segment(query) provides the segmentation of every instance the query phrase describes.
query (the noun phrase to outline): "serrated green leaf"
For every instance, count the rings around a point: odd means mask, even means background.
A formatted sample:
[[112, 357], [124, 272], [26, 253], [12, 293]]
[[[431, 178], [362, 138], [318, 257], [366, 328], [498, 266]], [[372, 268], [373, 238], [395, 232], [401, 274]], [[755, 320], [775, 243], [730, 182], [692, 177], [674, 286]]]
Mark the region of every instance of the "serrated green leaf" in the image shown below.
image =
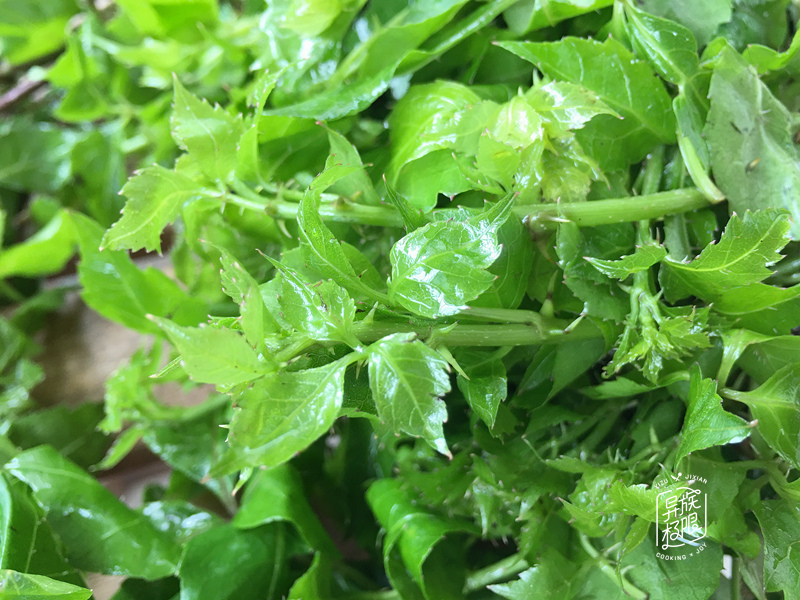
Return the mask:
[[629, 301], [616, 282], [612, 282], [586, 261], [584, 257], [589, 257], [606, 260], [618, 258], [633, 247], [634, 235], [632, 227], [627, 224], [616, 226], [605, 226], [581, 230], [573, 223], [564, 223], [559, 225], [556, 249], [567, 287], [584, 303], [584, 309], [588, 315], [604, 318], [611, 318], [618, 322], [622, 321], [629, 310]]
[[436, 317], [455, 314], [464, 309], [466, 303], [476, 298], [490, 287], [496, 276], [487, 270], [500, 255], [502, 249], [497, 237], [498, 223], [487, 226], [475, 225], [465, 222], [452, 221], [431, 223], [407, 235], [396, 243], [391, 251], [392, 275], [389, 287], [389, 299], [421, 316]]
[[161, 252], [161, 235], [164, 228], [175, 220], [182, 206], [198, 196], [201, 188], [195, 181], [178, 172], [155, 165], [139, 172], [126, 183], [120, 193], [128, 198], [121, 217], [105, 234], [102, 242], [103, 246], [115, 250], [124, 249], [154, 251]]
[[800, 508], [783, 500], [764, 500], [755, 506], [754, 511], [762, 528], [764, 539], [764, 582], [767, 592], [784, 592], [787, 600], [795, 600], [800, 597], [800, 558], [797, 551], [797, 545], [800, 538]]
[[635, 253], [630, 255], [624, 256], [619, 260], [613, 261], [587, 257], [585, 259], [602, 273], [609, 277], [623, 280], [635, 273], [643, 271], [648, 269], [665, 258], [667, 253], [663, 246], [651, 245], [636, 247]]
[[743, 419], [724, 410], [721, 405], [721, 399], [716, 393], [716, 381], [709, 379], [703, 379], [699, 367], [695, 364], [691, 371], [691, 383], [687, 410], [675, 461], [677, 464], [690, 453], [713, 446], [740, 442], [750, 434], [751, 426]]
[[450, 390], [447, 362], [439, 354], [413, 338], [413, 334], [394, 334], [374, 343], [368, 348], [369, 374], [370, 385], [380, 418], [392, 430], [423, 438], [435, 449], [443, 454], [450, 455], [443, 433], [442, 424], [447, 418], [447, 410], [440, 398]]
[[723, 395], [748, 405], [754, 418], [757, 422], [756, 429], [772, 448], [783, 458], [795, 467], [800, 469], [800, 395], [800, 363], [788, 365], [778, 370], [757, 389], [747, 392], [735, 390], [724, 390]]
[[494, 426], [500, 404], [506, 399], [508, 392], [508, 386], [505, 366], [497, 353], [465, 350], [457, 354], [457, 359], [468, 379], [459, 373], [457, 380], [457, 385], [472, 409], [486, 424], [491, 430]]
[[225, 474], [247, 467], [275, 467], [291, 459], [296, 453], [303, 450], [326, 432], [337, 417], [342, 404], [344, 376], [348, 364], [358, 357], [350, 356], [322, 367], [295, 372], [284, 371], [266, 376], [240, 395], [236, 401], [237, 409], [231, 423], [228, 441], [231, 448], [215, 467], [211, 474]]
[[792, 216], [791, 234], [793, 239], [800, 237], [800, 153], [792, 137], [794, 133], [791, 114], [783, 104], [775, 98], [767, 87], [741, 57], [730, 48], [725, 48], [715, 65], [710, 90], [711, 106], [704, 132], [711, 151], [711, 164], [716, 183], [728, 198], [731, 210], [738, 212], [771, 208], [786, 209]]
[[228, 182], [236, 169], [238, 145], [244, 129], [241, 117], [234, 117], [220, 107], [212, 107], [205, 101], [199, 99], [188, 92], [176, 77], [174, 77], [174, 96], [173, 113], [171, 119], [172, 134], [177, 144], [188, 153], [199, 165], [203, 173], [213, 181]]
[[609, 115], [601, 115], [595, 118], [576, 135], [582, 146], [604, 169], [615, 170], [640, 160], [656, 145], [656, 139], [668, 144], [675, 140], [675, 122], [667, 93], [660, 81], [655, 78], [647, 65], [634, 59], [624, 46], [612, 39], [602, 42], [567, 37], [557, 42], [540, 43], [528, 42], [498, 42], [499, 46], [534, 64], [546, 74], [557, 79], [580, 85], [596, 94], [598, 98], [623, 118], [618, 119]]
[[709, 245], [696, 259], [689, 263], [681, 263], [668, 257], [663, 261], [660, 279], [667, 299], [672, 302], [693, 295], [708, 300], [714, 300], [730, 289], [761, 281], [772, 274], [768, 266], [780, 260], [781, 256], [778, 252], [790, 241], [788, 236], [791, 223], [787, 212], [779, 210], [766, 210], [755, 212], [746, 212], [742, 218], [734, 214], [729, 221], [718, 244]]
[[572, 0], [550, 0], [545, 3], [538, 0], [525, 0], [515, 3], [505, 11], [504, 16], [510, 30], [518, 35], [553, 26], [564, 20], [604, 8], [612, 4], [612, 0], [592, 0], [576, 2]]
[[70, 213], [81, 252], [81, 261], [78, 267], [79, 280], [83, 287], [82, 297], [87, 304], [103, 316], [137, 330], [155, 334], [159, 329], [145, 316], [149, 314], [161, 317], [173, 315], [175, 320], [183, 324], [194, 324], [204, 317], [204, 306], [197, 300], [192, 298], [162, 272], [152, 268], [141, 271], [133, 262], [127, 252], [121, 251], [99, 250], [104, 230], [95, 222], [82, 214]]
[[230, 252], [220, 247], [215, 248], [220, 252], [222, 268], [221, 279], [225, 293], [240, 306], [240, 318], [242, 330], [249, 344], [258, 349], [263, 343], [266, 332], [275, 333], [280, 329], [271, 317], [265, 306], [258, 283], [244, 268]]
[[155, 579], [175, 574], [180, 557], [180, 546], [171, 538], [158, 531], [143, 517], [125, 505], [97, 481], [73, 463], [65, 459], [49, 446], [40, 446], [17, 455], [6, 466], [7, 471], [30, 486], [37, 501], [44, 509], [49, 523], [64, 543], [68, 561], [77, 568], [93, 572]]
[[355, 312], [355, 304], [345, 290], [330, 280], [313, 286], [307, 285], [296, 272], [277, 262], [271, 261], [281, 273], [281, 295], [279, 299], [282, 317], [297, 330], [318, 341], [340, 341], [355, 347], [360, 345], [352, 331]]
[[222, 385], [232, 385], [254, 380], [276, 369], [276, 364], [272, 358], [256, 352], [241, 335], [233, 330], [213, 327], [182, 327], [167, 319], [151, 316], [151, 320], [161, 328], [182, 356], [182, 365], [191, 378], [198, 382]]
[[319, 194], [309, 190], [304, 196], [301, 202], [297, 218], [300, 229], [301, 248], [305, 259], [311, 267], [326, 277], [330, 277], [337, 283], [354, 293], [375, 301], [385, 302], [385, 295], [365, 285], [356, 273], [341, 246], [330, 230], [321, 219], [318, 208]]
[[502, 597], [511, 600], [526, 600], [537, 595], [568, 600], [574, 597], [579, 590], [581, 581], [574, 577], [576, 566], [566, 559], [556, 549], [548, 548], [538, 560], [537, 565], [524, 571], [519, 575], [519, 579], [507, 584], [499, 584], [487, 586], [489, 590]]

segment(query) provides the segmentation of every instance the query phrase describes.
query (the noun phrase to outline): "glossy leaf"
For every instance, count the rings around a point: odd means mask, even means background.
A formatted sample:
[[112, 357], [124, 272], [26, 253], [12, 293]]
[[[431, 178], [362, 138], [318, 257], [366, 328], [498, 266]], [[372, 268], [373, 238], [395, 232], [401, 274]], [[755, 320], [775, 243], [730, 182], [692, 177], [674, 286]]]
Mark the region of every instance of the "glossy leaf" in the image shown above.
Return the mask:
[[457, 385], [473, 411], [483, 420], [490, 429], [494, 427], [500, 404], [506, 399], [508, 392], [508, 386], [505, 366], [499, 356], [495, 353], [474, 351], [458, 353], [458, 359], [459, 363], [468, 379], [459, 373], [457, 380]]
[[[341, 246], [330, 230], [321, 219], [318, 208], [319, 197], [317, 193], [307, 192], [304, 196], [298, 211], [298, 223], [301, 234], [301, 245], [304, 257], [311, 267], [353, 292], [373, 300], [384, 301], [383, 295], [365, 285], [356, 273]], [[330, 172], [326, 171], [320, 177]]]
[[450, 390], [447, 362], [441, 356], [408, 334], [394, 334], [375, 343], [368, 348], [369, 374], [370, 386], [380, 419], [393, 431], [424, 438], [432, 447], [443, 454], [449, 455], [441, 424], [447, 419], [447, 410], [440, 398]]
[[281, 295], [279, 300], [281, 308], [281, 316], [297, 330], [304, 333], [313, 339], [324, 341], [342, 341], [354, 347], [360, 346], [352, 331], [355, 312], [355, 304], [344, 289], [331, 281], [326, 281], [313, 287], [308, 285], [294, 272], [279, 263], [272, 261], [281, 273]]
[[346, 358], [324, 366], [297, 372], [284, 371], [266, 376], [240, 395], [236, 402], [237, 408], [231, 423], [228, 441], [231, 447], [212, 471], [212, 475], [224, 474], [246, 467], [274, 467], [286, 462], [321, 436], [329, 429], [337, 417], [342, 404], [345, 371], [352, 357]]
[[87, 600], [92, 597], [92, 590], [49, 578], [44, 576], [18, 572], [2, 568], [0, 572], [0, 594], [3, 598], [27, 600]]
[[180, 567], [179, 575], [181, 582], [181, 598], [187, 600], [198, 600], [209, 597], [234, 600], [279, 600], [286, 591], [288, 535], [282, 525], [262, 527], [250, 530], [239, 530], [230, 523], [212, 529], [190, 540], [185, 548]]
[[249, 480], [243, 496], [240, 508], [233, 520], [233, 524], [240, 529], [252, 529], [268, 523], [287, 521], [293, 524], [306, 542], [312, 547], [329, 555], [335, 554], [336, 550], [305, 497], [303, 486], [297, 472], [285, 464], [266, 471], [260, 471]]
[[516, 3], [505, 12], [504, 16], [510, 29], [516, 34], [521, 34], [555, 25], [561, 21], [604, 8], [611, 5], [611, 0], [593, 0], [577, 2], [573, 0], [555, 0], [544, 3], [538, 0], [524, 0]]
[[31, 487], [38, 503], [44, 508], [48, 522], [64, 543], [68, 561], [77, 568], [88, 571], [153, 579], [164, 577], [175, 572], [180, 558], [180, 548], [173, 539], [160, 533], [144, 518], [126, 506], [91, 476], [46, 445], [18, 454], [5, 466], [8, 471]]
[[435, 317], [455, 314], [465, 308], [466, 303], [474, 299], [487, 290], [495, 279], [494, 275], [487, 270], [501, 254], [501, 248], [497, 238], [498, 223], [488, 227], [462, 222], [453, 221], [432, 223], [414, 231], [397, 242], [391, 251], [392, 275], [389, 287], [389, 299], [422, 316]]
[[622, 117], [622, 120], [602, 115], [592, 120], [577, 136], [582, 145], [606, 170], [615, 170], [642, 159], [658, 140], [668, 143], [675, 139], [675, 123], [667, 93], [662, 84], [655, 78], [647, 65], [636, 60], [620, 43], [610, 39], [603, 43], [575, 38], [565, 38], [558, 42], [541, 43], [527, 42], [499, 42], [501, 47], [531, 62], [546, 74], [557, 79], [580, 85], [595, 93], [600, 100]]
[[709, 300], [719, 297], [727, 290], [761, 281], [772, 274], [768, 266], [780, 260], [781, 256], [778, 252], [790, 241], [788, 235], [791, 224], [788, 216], [784, 211], [772, 210], [752, 213], [748, 212], [742, 217], [733, 214], [718, 244], [709, 245], [696, 259], [687, 264], [667, 258], [663, 261], [663, 268], [660, 274], [661, 282], [668, 300], [673, 301], [692, 295]]
[[709, 379], [703, 379], [699, 367], [692, 366], [689, 401], [676, 458], [677, 463], [692, 452], [717, 445], [740, 442], [748, 436], [752, 427], [743, 419], [724, 410], [721, 405], [721, 399], [716, 392], [716, 381]]

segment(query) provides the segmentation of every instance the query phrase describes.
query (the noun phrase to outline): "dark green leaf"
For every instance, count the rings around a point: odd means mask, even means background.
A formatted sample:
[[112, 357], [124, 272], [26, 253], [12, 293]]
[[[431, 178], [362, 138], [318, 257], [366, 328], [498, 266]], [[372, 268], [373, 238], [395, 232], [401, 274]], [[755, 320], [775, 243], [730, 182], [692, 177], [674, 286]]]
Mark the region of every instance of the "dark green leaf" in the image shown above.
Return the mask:
[[173, 539], [160, 533], [143, 517], [127, 507], [108, 490], [86, 473], [48, 446], [42, 446], [17, 455], [5, 466], [8, 471], [31, 487], [38, 503], [44, 508], [48, 522], [64, 543], [68, 561], [79, 569], [101, 573], [156, 579], [176, 572], [181, 550]]

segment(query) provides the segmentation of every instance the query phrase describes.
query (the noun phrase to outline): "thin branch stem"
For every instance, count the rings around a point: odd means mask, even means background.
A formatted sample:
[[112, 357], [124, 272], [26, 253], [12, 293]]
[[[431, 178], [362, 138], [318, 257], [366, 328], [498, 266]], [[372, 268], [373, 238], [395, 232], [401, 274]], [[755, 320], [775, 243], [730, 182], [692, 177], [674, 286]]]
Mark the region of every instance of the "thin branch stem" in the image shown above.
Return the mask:
[[528, 568], [528, 562], [519, 554], [514, 554], [482, 569], [476, 571], [467, 576], [464, 589], [465, 593], [477, 591], [482, 589], [491, 584], [504, 581], [518, 574]]

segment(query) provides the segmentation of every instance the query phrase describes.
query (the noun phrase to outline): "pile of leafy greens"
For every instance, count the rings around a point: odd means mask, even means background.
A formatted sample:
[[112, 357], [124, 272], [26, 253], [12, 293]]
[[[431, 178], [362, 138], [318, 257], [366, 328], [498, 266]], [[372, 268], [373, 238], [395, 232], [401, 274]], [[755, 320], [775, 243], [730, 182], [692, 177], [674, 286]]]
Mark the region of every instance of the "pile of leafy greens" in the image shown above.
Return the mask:
[[[497, 598], [611, 599], [800, 598], [800, 308], [800, 36], [794, 36], [800, 9], [788, 0], [268, 0], [0, 0], [0, 295], [6, 306], [0, 328], [0, 593], [4, 598], [87, 599], [86, 573], [125, 576], [115, 599], [435, 600]], [[100, 315], [145, 335], [142, 348], [107, 381], [104, 403], [42, 407], [30, 395], [43, 376], [35, 335], [63, 299], [75, 268], [83, 302]], [[704, 480], [708, 528], [703, 551], [679, 561], [656, 545], [657, 497], [682, 472]], [[172, 469], [169, 484], [148, 486], [141, 505], [131, 509], [101, 484], [105, 473], [142, 445]], [[159, 403], [154, 390], [171, 381], [187, 388], [214, 384], [203, 404], [183, 409]], [[145, 252], [163, 252], [172, 262], [169, 272], [141, 266]]]

